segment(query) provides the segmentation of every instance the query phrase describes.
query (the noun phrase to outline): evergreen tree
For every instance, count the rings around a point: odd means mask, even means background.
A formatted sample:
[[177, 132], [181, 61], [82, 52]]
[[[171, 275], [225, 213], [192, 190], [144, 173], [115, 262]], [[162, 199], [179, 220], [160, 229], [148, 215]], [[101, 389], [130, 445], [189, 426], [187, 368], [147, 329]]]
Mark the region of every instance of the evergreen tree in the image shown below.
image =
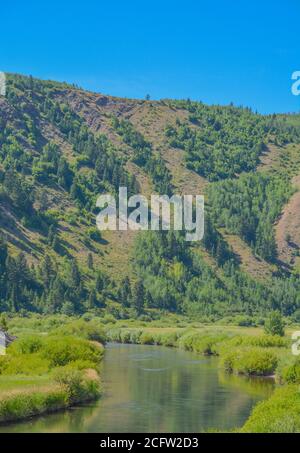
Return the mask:
[[274, 311], [272, 312], [271, 312], [265, 323], [264, 329], [267, 334], [274, 335], [284, 336], [284, 324], [282, 316], [280, 312], [278, 311]]
[[73, 259], [71, 264], [70, 279], [70, 286], [73, 288], [79, 288], [81, 284], [81, 275], [79, 270], [78, 265], [75, 259]]
[[145, 298], [145, 292], [143, 283], [141, 279], [138, 279], [134, 286], [133, 290], [132, 301], [132, 306], [136, 311], [138, 315], [142, 312], [144, 306]]
[[50, 285], [56, 274], [54, 268], [52, 261], [49, 255], [45, 255], [44, 259], [42, 262], [40, 269], [40, 275], [43, 283], [46, 289], [49, 289]]
[[88, 254], [87, 261], [87, 265], [90, 270], [92, 270], [94, 266], [93, 263], [93, 257], [92, 253], [89, 252]]
[[97, 303], [98, 303], [95, 289], [92, 289], [89, 293], [88, 301], [87, 305], [89, 309], [92, 309], [97, 307]]
[[117, 298], [118, 296], [118, 300], [122, 305], [124, 307], [128, 307], [130, 306], [130, 302], [132, 295], [130, 281], [127, 275], [121, 282], [118, 291], [118, 293]]

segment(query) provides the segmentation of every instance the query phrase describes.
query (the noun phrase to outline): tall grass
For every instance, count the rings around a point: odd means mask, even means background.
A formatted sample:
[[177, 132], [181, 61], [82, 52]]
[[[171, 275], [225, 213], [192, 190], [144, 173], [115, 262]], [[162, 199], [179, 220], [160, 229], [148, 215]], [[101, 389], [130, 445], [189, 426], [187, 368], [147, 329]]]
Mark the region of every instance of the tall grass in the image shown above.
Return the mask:
[[100, 395], [100, 379], [97, 370], [103, 356], [104, 349], [102, 345], [85, 339], [68, 336], [56, 336], [27, 335], [17, 340], [8, 347], [6, 356], [0, 356], [0, 374], [9, 378], [25, 376], [47, 378], [47, 386], [41, 387], [24, 388], [20, 386], [13, 391], [5, 391], [0, 394], [0, 422], [4, 422], [26, 418], [31, 416], [55, 411], [77, 403], [96, 398]]

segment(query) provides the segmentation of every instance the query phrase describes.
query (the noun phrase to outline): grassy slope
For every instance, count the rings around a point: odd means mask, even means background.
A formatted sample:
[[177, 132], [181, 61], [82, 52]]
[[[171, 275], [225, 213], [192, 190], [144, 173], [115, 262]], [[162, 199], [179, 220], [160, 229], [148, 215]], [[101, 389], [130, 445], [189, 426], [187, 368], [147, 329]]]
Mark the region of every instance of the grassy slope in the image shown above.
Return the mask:
[[[121, 155], [127, 159], [127, 169], [136, 176], [141, 192], [148, 195], [153, 191], [152, 184], [145, 172], [130, 161], [133, 151], [129, 146], [123, 143], [121, 138], [112, 127], [111, 121], [112, 115], [129, 120], [151, 143], [154, 151], [164, 159], [172, 175], [172, 183], [178, 192], [193, 193], [204, 193], [208, 183], [205, 179], [184, 166], [184, 155], [182, 150], [171, 148], [164, 134], [166, 125], [175, 125], [177, 120], [187, 122], [191, 128], [201, 127], [189, 122], [189, 114], [185, 109], [172, 107], [165, 101], [146, 101], [118, 98], [90, 92], [57, 83], [52, 95], [60, 102], [66, 104], [81, 117], [95, 134], [105, 133]], [[117, 281], [130, 271], [130, 255], [135, 233], [121, 234], [117, 232], [104, 232], [102, 244], [94, 242], [87, 244], [86, 236], [89, 225], [82, 222], [78, 224], [70, 221], [71, 216], [76, 217], [77, 208], [68, 194], [61, 187], [55, 186], [47, 190], [50, 208], [58, 211], [60, 236], [68, 253], [75, 256], [85, 267], [88, 253], [92, 252], [95, 265], [103, 268]], [[29, 230], [22, 225], [8, 205], [1, 204], [0, 229], [6, 233], [12, 252], [16, 253], [23, 250], [29, 259], [38, 262], [47, 249], [44, 238], [36, 231]], [[289, 266], [298, 264], [294, 253], [299, 244], [300, 225], [298, 212], [299, 202], [299, 194], [295, 195], [284, 210], [282, 218], [276, 226], [276, 235], [279, 251], [279, 258]], [[300, 174], [300, 148], [290, 146], [282, 148], [271, 146], [262, 158], [258, 171], [278, 171], [283, 168], [290, 174], [291, 179]], [[262, 260], [258, 260], [247, 245], [239, 238], [228, 236], [225, 231], [224, 236], [239, 258], [243, 269], [256, 278], [269, 276], [274, 269]], [[43, 118], [38, 125], [40, 133], [40, 147], [49, 141], [57, 143], [68, 161], [72, 163], [75, 158], [72, 146], [58, 129]], [[10, 125], [17, 129], [25, 127], [12, 107], [2, 98], [0, 102], [0, 115], [8, 119]], [[291, 239], [288, 244], [283, 232], [287, 224]], [[33, 153], [37, 153], [28, 142], [23, 145]], [[290, 122], [299, 120], [296, 116], [290, 118]], [[34, 110], [28, 113], [34, 117]], [[89, 169], [82, 169], [83, 173]]]

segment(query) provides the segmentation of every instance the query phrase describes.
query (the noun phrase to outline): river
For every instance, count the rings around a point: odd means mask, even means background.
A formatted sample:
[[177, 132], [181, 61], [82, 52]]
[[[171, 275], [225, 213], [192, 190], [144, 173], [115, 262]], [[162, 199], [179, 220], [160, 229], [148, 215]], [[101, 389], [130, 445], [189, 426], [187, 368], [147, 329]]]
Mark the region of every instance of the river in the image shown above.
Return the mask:
[[0, 432], [124, 432], [199, 432], [210, 429], [230, 429], [241, 426], [248, 417], [252, 407], [259, 401], [267, 397], [272, 393], [274, 384], [272, 380], [256, 378], [249, 378], [226, 375], [220, 368], [218, 359], [213, 357], [205, 357], [181, 350], [157, 346], [107, 344], [106, 351], [101, 373], [104, 389], [103, 397], [96, 402], [73, 408], [66, 411], [33, 418], [24, 422], [2, 426]]

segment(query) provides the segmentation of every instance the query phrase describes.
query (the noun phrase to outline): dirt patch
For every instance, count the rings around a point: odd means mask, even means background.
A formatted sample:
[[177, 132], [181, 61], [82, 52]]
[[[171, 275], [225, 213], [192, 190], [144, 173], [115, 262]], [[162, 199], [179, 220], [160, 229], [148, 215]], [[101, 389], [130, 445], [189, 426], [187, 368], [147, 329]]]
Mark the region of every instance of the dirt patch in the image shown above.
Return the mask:
[[300, 175], [293, 179], [293, 184], [296, 190], [296, 191], [288, 203], [284, 208], [281, 216], [275, 228], [275, 233], [279, 260], [292, 266], [299, 263], [299, 259], [298, 255], [300, 251]]
[[222, 234], [227, 243], [230, 245], [233, 251], [240, 263], [241, 269], [245, 271], [249, 274], [257, 279], [264, 280], [271, 277], [272, 273], [276, 271], [276, 266], [272, 265], [268, 263], [262, 259], [254, 255], [251, 249], [240, 237], [236, 235], [228, 234], [222, 231]]

